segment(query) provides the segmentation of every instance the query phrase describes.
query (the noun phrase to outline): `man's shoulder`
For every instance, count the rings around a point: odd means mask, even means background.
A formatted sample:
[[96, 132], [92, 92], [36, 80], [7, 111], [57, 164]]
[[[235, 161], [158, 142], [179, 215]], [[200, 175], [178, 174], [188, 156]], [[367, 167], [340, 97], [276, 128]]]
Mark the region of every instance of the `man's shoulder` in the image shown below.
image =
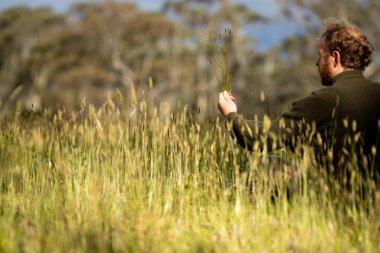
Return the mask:
[[339, 94], [339, 89], [333, 86], [331, 86], [327, 87], [321, 88], [312, 92], [311, 93], [306, 99], [313, 99], [317, 101], [323, 102], [325, 103], [334, 102]]
[[373, 86], [378, 87], [380, 86], [379, 82], [372, 80], [364, 75], [363, 71], [355, 70], [349, 70], [342, 73], [335, 78], [334, 81], [333, 87], [335, 87], [339, 89], [346, 88], [344, 89], [356, 87], [357, 88], [363, 88], [369, 86]]
[[326, 112], [330, 113], [335, 106], [337, 102], [338, 92], [334, 87], [326, 87], [314, 91], [306, 97], [300, 99], [295, 101], [289, 106], [288, 111], [285, 115], [295, 116], [299, 116], [305, 118], [309, 118], [313, 119]]
[[355, 96], [361, 94], [374, 95], [379, 96], [380, 94], [380, 83], [364, 77], [360, 78], [352, 79], [348, 79], [339, 81], [335, 84], [333, 86], [338, 94], [350, 94], [351, 96]]

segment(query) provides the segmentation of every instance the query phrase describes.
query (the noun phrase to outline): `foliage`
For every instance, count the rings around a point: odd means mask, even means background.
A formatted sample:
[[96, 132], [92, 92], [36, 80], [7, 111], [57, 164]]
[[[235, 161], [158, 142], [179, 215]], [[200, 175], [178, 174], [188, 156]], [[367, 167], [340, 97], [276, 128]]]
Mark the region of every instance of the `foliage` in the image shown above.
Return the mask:
[[[272, 168], [262, 159], [267, 153], [250, 153], [237, 147], [218, 121], [202, 123], [197, 119], [197, 112], [185, 108], [176, 114], [169, 113], [164, 103], [158, 108], [149, 106], [151, 102], [130, 97], [121, 101], [121, 107], [116, 107], [111, 97], [100, 109], [83, 103], [81, 111], [51, 113], [19, 112], [1, 121], [0, 154], [0, 251], [5, 252], [127, 252], [255, 252], [260, 251], [283, 252], [293, 251], [324, 252], [375, 252], [380, 250], [379, 189], [372, 183], [361, 188], [345, 189], [326, 174], [326, 168], [319, 168], [313, 159], [311, 147], [304, 146], [301, 152], [290, 156], [279, 152], [280, 157], [292, 159], [291, 166], [278, 165]], [[353, 185], [360, 185], [362, 179], [358, 176], [352, 180]], [[363, 197], [361, 189], [369, 193]], [[292, 165], [297, 169], [292, 176]]]
[[[256, 52], [255, 41], [260, 34], [251, 34], [250, 29], [254, 25], [267, 22], [269, 25], [272, 20], [259, 14], [244, 4], [238, 4], [230, 0], [217, 1], [213, 0], [166, 0], [161, 13], [143, 12], [131, 3], [112, 1], [78, 4], [65, 13], [57, 14], [46, 8], [37, 9], [19, 8], [7, 9], [0, 14], [0, 110], [2, 114], [13, 110], [18, 106], [26, 108], [59, 108], [63, 106], [68, 110], [78, 108], [83, 99], [100, 106], [106, 99], [108, 94], [118, 89], [123, 95], [127, 94], [132, 83], [137, 90], [144, 90], [150, 77], [155, 85], [152, 91], [156, 105], [165, 100], [174, 112], [178, 101], [201, 108], [201, 118], [217, 114], [215, 95], [218, 91], [218, 79], [207, 60], [207, 47], [209, 40], [204, 30], [217, 34], [222, 33], [226, 28], [232, 30], [232, 42], [229, 48], [229, 73], [233, 78], [233, 94], [237, 99], [239, 111], [249, 118], [265, 113], [273, 116], [277, 115], [292, 101], [308, 94], [319, 86], [320, 80], [315, 65], [317, 57], [317, 41], [320, 34], [322, 19], [333, 16], [348, 19], [364, 30], [376, 48], [380, 47], [377, 37], [379, 30], [377, 16], [379, 5], [376, 0], [367, 1], [339, 0], [332, 4], [328, 1], [277, 1], [285, 14], [281, 17], [272, 17], [276, 22], [285, 20], [303, 30], [296, 36], [288, 38], [267, 52]], [[366, 71], [366, 75], [374, 80], [379, 80], [379, 53], [375, 53], [375, 60]], [[264, 92], [266, 99], [263, 104], [259, 96]]]
[[[294, 154], [286, 150], [277, 150], [278, 164], [268, 163], [266, 152], [249, 153], [234, 143], [218, 118], [205, 120], [203, 113], [212, 110], [218, 82], [207, 64], [207, 39], [202, 31], [223, 31], [227, 25], [233, 32], [230, 59], [234, 95], [245, 103], [238, 106], [249, 117], [259, 110], [259, 96], [283, 104], [305, 92], [319, 82], [315, 68], [315, 43], [320, 27], [319, 20], [336, 13], [339, 8], [353, 5], [361, 10], [349, 16], [373, 38], [378, 34], [377, 12], [379, 8], [377, 1], [285, 1], [288, 6], [302, 8], [308, 34], [289, 39], [269, 52], [251, 54], [253, 37], [247, 37], [243, 32], [247, 24], [269, 21], [245, 6], [226, 1], [187, 0], [183, 1], [167, 1], [165, 10], [171, 20], [162, 14], [141, 12], [132, 4], [113, 1], [75, 5], [69, 12], [59, 15], [46, 8], [39, 9], [15, 8], [0, 13], [0, 111], [9, 113], [0, 119], [0, 252], [179, 252], [305, 252], [380, 252], [379, 216], [380, 194], [377, 183], [357, 173], [358, 165], [353, 157], [348, 167], [353, 173], [351, 179], [330, 177], [329, 170], [316, 163], [311, 145], [299, 146]], [[376, 60], [367, 73], [375, 80], [378, 66]], [[109, 97], [117, 89], [119, 101]], [[184, 104], [195, 103], [193, 107], [178, 105], [178, 99]], [[142, 93], [148, 81], [151, 88]], [[24, 107], [37, 109], [25, 112]]]

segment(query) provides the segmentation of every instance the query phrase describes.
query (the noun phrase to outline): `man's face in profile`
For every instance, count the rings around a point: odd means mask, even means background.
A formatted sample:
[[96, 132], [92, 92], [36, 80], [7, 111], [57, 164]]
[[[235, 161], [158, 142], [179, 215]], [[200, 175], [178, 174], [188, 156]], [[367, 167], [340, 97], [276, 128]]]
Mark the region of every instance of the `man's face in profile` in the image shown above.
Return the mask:
[[333, 82], [333, 76], [331, 68], [332, 68], [333, 60], [328, 51], [325, 45], [324, 38], [322, 38], [320, 43], [319, 50], [319, 58], [316, 64], [317, 68], [318, 66], [318, 71], [320, 75], [322, 85], [327, 86], [331, 86]]

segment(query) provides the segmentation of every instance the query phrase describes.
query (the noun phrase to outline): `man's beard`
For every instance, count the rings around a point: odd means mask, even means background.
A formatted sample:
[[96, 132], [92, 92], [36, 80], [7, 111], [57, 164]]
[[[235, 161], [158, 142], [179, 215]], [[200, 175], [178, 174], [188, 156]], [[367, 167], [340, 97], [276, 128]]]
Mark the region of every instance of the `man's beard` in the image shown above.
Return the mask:
[[327, 59], [325, 59], [324, 64], [320, 66], [319, 70], [320, 78], [321, 76], [321, 81], [322, 85], [327, 86], [331, 86], [333, 84], [333, 80], [331, 72], [329, 68]]

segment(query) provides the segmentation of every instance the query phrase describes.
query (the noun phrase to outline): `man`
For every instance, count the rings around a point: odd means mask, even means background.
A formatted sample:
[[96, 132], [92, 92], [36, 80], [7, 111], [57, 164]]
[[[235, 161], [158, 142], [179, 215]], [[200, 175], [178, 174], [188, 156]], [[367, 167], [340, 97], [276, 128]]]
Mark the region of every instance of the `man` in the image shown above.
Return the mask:
[[240, 145], [250, 150], [266, 148], [270, 150], [284, 144], [293, 149], [305, 142], [315, 147], [319, 162], [327, 162], [336, 166], [341, 165], [350, 157], [349, 153], [354, 149], [362, 164], [368, 167], [379, 164], [380, 142], [380, 85], [363, 77], [363, 72], [372, 60], [373, 47], [362, 32], [355, 26], [340, 22], [327, 25], [325, 31], [321, 37], [319, 49], [319, 58], [316, 63], [321, 79], [322, 85], [327, 86], [312, 93], [308, 96], [291, 104], [288, 110], [281, 115], [280, 119], [264, 125], [254, 121], [245, 120], [242, 116], [238, 115], [234, 97], [225, 91], [219, 94], [218, 108], [231, 125], [231, 131]]

